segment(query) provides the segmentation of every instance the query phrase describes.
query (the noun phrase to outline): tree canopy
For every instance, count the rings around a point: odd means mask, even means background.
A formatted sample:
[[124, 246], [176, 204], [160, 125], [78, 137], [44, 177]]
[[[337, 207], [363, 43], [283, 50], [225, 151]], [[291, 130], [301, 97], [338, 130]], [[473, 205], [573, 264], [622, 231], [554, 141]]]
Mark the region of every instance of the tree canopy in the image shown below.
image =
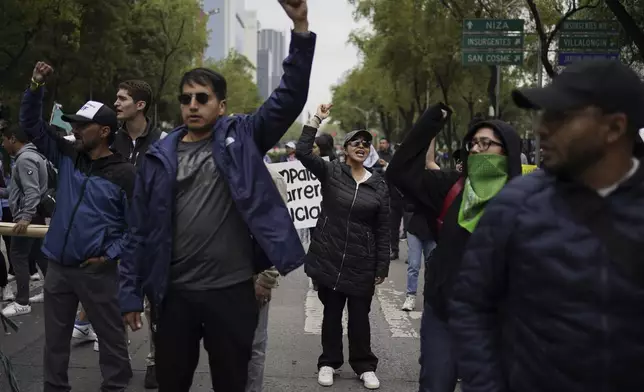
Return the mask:
[[[440, 141], [448, 150], [462, 136], [473, 118], [487, 115], [496, 102], [496, 66], [462, 66], [461, 61], [461, 33], [464, 19], [473, 18], [525, 19], [524, 65], [502, 67], [502, 88], [499, 97], [500, 113], [491, 113], [511, 123], [523, 134], [529, 136], [532, 120], [527, 113], [517, 110], [510, 101], [510, 89], [533, 84], [537, 82], [537, 59], [542, 61], [545, 78], [554, 77], [562, 68], [556, 64], [557, 41], [563, 21], [575, 19], [616, 20], [621, 26], [619, 43], [621, 60], [637, 68], [644, 64], [644, 2], [636, 0], [360, 0], [348, 0], [354, 7], [355, 20], [368, 22], [368, 28], [355, 31], [348, 41], [360, 51], [360, 64], [348, 71], [342, 81], [333, 88], [333, 118], [344, 131], [369, 127], [396, 141], [400, 141], [429, 104], [441, 101], [451, 106], [456, 113]], [[540, 46], [544, 48], [540, 57], [537, 50]]]

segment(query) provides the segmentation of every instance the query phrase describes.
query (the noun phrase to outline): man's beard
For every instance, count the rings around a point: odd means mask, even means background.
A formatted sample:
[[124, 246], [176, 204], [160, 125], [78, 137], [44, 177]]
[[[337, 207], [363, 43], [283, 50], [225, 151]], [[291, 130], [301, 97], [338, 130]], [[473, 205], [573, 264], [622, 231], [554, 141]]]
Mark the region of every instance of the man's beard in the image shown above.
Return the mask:
[[550, 167], [544, 162], [543, 169], [563, 179], [572, 180], [576, 179], [590, 167], [601, 160], [605, 156], [605, 151], [603, 147], [597, 146], [599, 147], [594, 147], [582, 149], [573, 147], [568, 150], [566, 161], [562, 162], [561, 164]]

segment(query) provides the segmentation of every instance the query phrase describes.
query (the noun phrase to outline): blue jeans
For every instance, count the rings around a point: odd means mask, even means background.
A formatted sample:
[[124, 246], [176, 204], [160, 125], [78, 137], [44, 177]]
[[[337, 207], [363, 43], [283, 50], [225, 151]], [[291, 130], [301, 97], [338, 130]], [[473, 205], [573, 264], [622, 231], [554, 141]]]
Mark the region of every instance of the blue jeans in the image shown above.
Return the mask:
[[434, 316], [431, 306], [425, 301], [421, 323], [421, 353], [419, 362], [421, 366], [419, 384], [419, 392], [454, 392], [457, 382], [456, 361], [447, 324]]
[[429, 255], [436, 245], [435, 241], [429, 240], [423, 241], [409, 232], [407, 237], [408, 247], [408, 257], [407, 280], [407, 295], [416, 295], [418, 284], [418, 278], [422, 263]]

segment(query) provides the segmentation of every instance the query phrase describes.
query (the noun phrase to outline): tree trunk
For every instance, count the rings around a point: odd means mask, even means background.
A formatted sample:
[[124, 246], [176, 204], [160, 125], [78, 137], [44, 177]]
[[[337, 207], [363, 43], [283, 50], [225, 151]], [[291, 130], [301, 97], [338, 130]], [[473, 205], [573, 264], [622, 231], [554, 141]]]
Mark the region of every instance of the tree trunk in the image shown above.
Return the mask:
[[631, 38], [633, 42], [639, 50], [641, 59], [644, 60], [644, 30], [640, 29], [633, 17], [628, 12], [625, 7], [621, 4], [619, 0], [605, 0], [606, 4], [620, 23], [627, 35]]

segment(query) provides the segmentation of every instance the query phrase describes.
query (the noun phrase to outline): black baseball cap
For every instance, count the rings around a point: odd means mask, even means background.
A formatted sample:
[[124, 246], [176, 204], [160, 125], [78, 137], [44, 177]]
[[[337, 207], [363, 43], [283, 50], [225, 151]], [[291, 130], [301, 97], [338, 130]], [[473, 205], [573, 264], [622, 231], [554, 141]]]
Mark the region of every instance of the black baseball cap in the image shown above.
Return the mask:
[[519, 108], [552, 111], [566, 111], [580, 109], [591, 106], [599, 107], [604, 113], [623, 113], [627, 116], [630, 128], [639, 129], [644, 127], [644, 83], [635, 71], [618, 61], [605, 59], [579, 62], [569, 66], [547, 86], [542, 88], [535, 88], [517, 89], [512, 92], [512, 98]]
[[76, 123], [96, 123], [103, 126], [109, 126], [112, 132], [116, 132], [118, 128], [118, 122], [116, 113], [110, 108], [102, 103], [95, 101], [89, 101], [84, 105], [74, 114], [68, 114], [61, 116], [62, 120], [71, 124]]
[[346, 146], [350, 141], [359, 137], [363, 137], [365, 141], [372, 142], [373, 138], [373, 135], [369, 132], [365, 130], [356, 130], [346, 134], [344, 141], [344, 146]]

